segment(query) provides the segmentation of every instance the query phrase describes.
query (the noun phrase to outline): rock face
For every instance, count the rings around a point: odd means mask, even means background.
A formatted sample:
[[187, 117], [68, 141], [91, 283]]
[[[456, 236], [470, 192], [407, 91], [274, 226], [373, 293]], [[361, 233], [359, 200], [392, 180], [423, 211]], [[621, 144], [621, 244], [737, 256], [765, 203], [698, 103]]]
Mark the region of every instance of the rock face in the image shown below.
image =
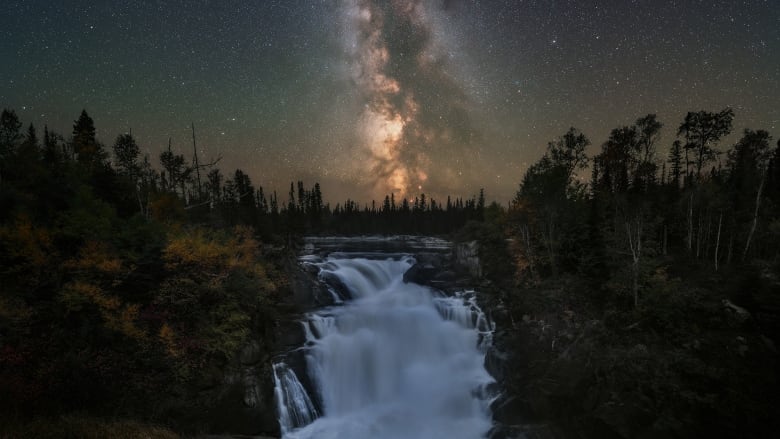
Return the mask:
[[[209, 396], [209, 408], [190, 415], [211, 434], [226, 437], [279, 437], [281, 433], [278, 423], [273, 381], [272, 362], [273, 355], [301, 345], [305, 337], [297, 320], [299, 313], [332, 300], [330, 293], [313, 288], [316, 283], [312, 279], [313, 274], [300, 269], [293, 258], [285, 262], [290, 280], [290, 290], [279, 295], [285, 300], [277, 304], [280, 313], [268, 328], [253, 328], [251, 338], [237, 353], [233, 361], [220, 371], [215, 371], [213, 381], [205, 391]], [[256, 316], [258, 321], [265, 321], [269, 316]]]
[[249, 366], [243, 366], [229, 371], [226, 375], [222, 390], [214, 408], [207, 415], [211, 421], [210, 432], [216, 434], [245, 435], [261, 435], [278, 436], [279, 432], [278, 424], [276, 420], [273, 388], [266, 384], [271, 382], [267, 366], [259, 364]]
[[482, 278], [482, 268], [480, 262], [478, 251], [479, 247], [477, 241], [469, 241], [471, 242], [457, 243], [454, 248], [455, 263], [460, 266], [466, 269], [471, 276], [477, 279]]

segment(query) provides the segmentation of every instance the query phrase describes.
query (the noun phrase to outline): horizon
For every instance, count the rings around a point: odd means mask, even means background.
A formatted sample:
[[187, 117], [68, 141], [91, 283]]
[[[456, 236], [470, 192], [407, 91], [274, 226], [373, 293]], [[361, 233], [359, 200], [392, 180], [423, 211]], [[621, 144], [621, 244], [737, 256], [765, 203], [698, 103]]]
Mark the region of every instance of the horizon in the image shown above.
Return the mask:
[[0, 18], [8, 42], [1, 50], [0, 103], [42, 131], [45, 125], [67, 137], [82, 107], [94, 118], [98, 138], [109, 147], [117, 135], [130, 131], [155, 165], [170, 137], [174, 151], [192, 159], [191, 122], [195, 125], [199, 155], [204, 162], [222, 156], [219, 166], [226, 175], [241, 168], [255, 184], [284, 195], [290, 181], [318, 182], [331, 205], [349, 198], [365, 204], [391, 193], [408, 198], [421, 193], [440, 200], [450, 196], [469, 198], [484, 188], [488, 200], [503, 204], [512, 199], [527, 168], [541, 157], [548, 142], [576, 126], [592, 141], [587, 154], [593, 157], [612, 129], [654, 112], [664, 125], [658, 151], [662, 159], [687, 111], [735, 109], [733, 133], [718, 146], [725, 151], [745, 128], [763, 129], [778, 137], [780, 79], [775, 61], [780, 58], [779, 7], [758, 0], [739, 5], [724, 1], [703, 5], [661, 5], [651, 2], [611, 5], [565, 1], [550, 6], [543, 2], [473, 4], [465, 1], [353, 2], [266, 2], [249, 5], [238, 2], [209, 3], [207, 12], [176, 1], [158, 5], [52, 3], [26, 0], [11, 4], [12, 13]]

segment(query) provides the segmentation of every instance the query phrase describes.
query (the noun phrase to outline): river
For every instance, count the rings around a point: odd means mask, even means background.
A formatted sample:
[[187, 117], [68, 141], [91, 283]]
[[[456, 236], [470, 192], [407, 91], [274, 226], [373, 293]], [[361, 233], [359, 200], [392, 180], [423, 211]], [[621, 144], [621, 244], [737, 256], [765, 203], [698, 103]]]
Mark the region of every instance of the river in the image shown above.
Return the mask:
[[[471, 439], [485, 437], [492, 426], [489, 404], [495, 395], [490, 390], [494, 381], [484, 367], [485, 350], [489, 347], [493, 328], [477, 304], [475, 291], [466, 289], [448, 294], [430, 287], [403, 281], [404, 273], [416, 263], [414, 251], [400, 252], [385, 239], [379, 252], [364, 240], [357, 246], [361, 251], [331, 251], [345, 247], [343, 243], [328, 249], [327, 241], [301, 255], [300, 263], [317, 270], [319, 282], [324, 283], [333, 296], [335, 304], [305, 314], [300, 321], [307, 342], [299, 348], [305, 359], [305, 370], [295, 370], [281, 357], [274, 365], [275, 391], [283, 438], [294, 439], [438, 438]], [[446, 241], [425, 241], [424, 247], [446, 246]]]

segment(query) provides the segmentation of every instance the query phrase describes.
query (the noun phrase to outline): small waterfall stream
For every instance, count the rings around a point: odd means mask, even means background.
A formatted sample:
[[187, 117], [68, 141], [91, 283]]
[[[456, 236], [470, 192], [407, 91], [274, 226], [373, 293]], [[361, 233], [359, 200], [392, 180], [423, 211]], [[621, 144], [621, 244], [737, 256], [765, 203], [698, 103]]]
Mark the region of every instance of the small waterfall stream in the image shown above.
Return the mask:
[[491, 341], [493, 327], [479, 308], [474, 291], [464, 291], [451, 296], [417, 284], [403, 282], [403, 275], [414, 263], [414, 258], [407, 255], [390, 255], [368, 258], [345, 254], [332, 254], [326, 259], [308, 259], [303, 263], [317, 265], [321, 282], [334, 282], [347, 289], [349, 297], [335, 305], [307, 314], [301, 323], [306, 337], [304, 350], [307, 377], [312, 387], [309, 394], [296, 373], [281, 360], [273, 366], [280, 425], [284, 438], [350, 439], [383, 438], [455, 438], [472, 439], [484, 437], [491, 427], [489, 385], [494, 381], [484, 368], [484, 354]]

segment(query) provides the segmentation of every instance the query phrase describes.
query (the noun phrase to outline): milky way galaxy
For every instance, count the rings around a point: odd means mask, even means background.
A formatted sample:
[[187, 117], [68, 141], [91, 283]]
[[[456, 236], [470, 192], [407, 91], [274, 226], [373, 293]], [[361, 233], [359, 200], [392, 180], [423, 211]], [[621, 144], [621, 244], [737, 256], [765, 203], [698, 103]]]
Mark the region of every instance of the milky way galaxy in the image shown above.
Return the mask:
[[424, 192], [429, 179], [440, 192], [444, 187], [455, 191], [456, 183], [448, 156], [462, 157], [471, 145], [472, 135], [466, 109], [466, 96], [444, 69], [445, 60], [435, 47], [432, 32], [432, 24], [426, 16], [425, 4], [418, 0], [375, 1], [357, 0], [350, 3], [346, 9], [349, 29], [347, 43], [353, 64], [352, 76], [364, 103], [364, 109], [360, 117], [360, 137], [368, 157], [368, 179], [374, 179], [373, 190], [375, 194], [394, 194], [402, 196]]
[[171, 138], [174, 152], [191, 158], [192, 122], [196, 128], [200, 158], [210, 161], [221, 155], [220, 167], [227, 176], [240, 169], [267, 192], [286, 193], [291, 181], [302, 180], [308, 188], [318, 181], [331, 206], [350, 198], [364, 205], [391, 193], [409, 199], [424, 192], [428, 198], [472, 197], [483, 187], [488, 200], [511, 201], [526, 169], [540, 158], [549, 142], [575, 126], [592, 141], [587, 153], [593, 155], [612, 130], [653, 112], [663, 124], [658, 156], [665, 156], [687, 111], [717, 111], [730, 106], [735, 112], [733, 135], [721, 143], [723, 150], [734, 143], [745, 128], [767, 130], [775, 138], [780, 137], [780, 1], [714, 0], [700, 2], [672, 0], [607, 1], [603, 0], [236, 0], [96, 1], [4, 0], [0, 23], [0, 107], [15, 109], [24, 124], [34, 123], [41, 133], [44, 126], [68, 137], [82, 108], [94, 118], [99, 140], [110, 146], [118, 134], [131, 132], [155, 165]]

